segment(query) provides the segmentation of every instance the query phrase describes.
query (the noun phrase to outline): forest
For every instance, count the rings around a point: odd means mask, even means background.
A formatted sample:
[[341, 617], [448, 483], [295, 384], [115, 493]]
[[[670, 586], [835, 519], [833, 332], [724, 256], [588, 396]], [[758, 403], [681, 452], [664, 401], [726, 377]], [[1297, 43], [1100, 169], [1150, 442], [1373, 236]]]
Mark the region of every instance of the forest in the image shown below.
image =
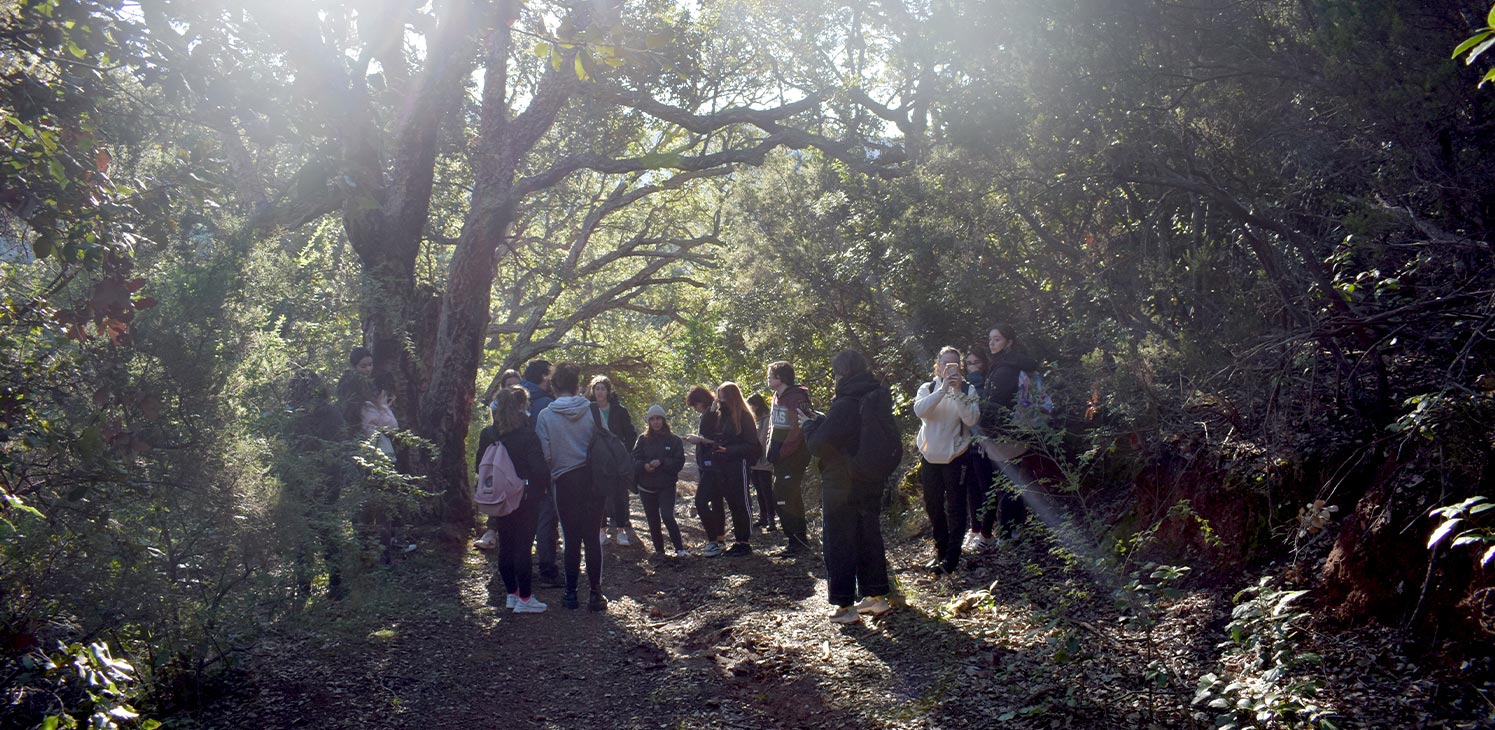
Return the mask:
[[[1495, 728], [1495, 207], [1495, 8], [1463, 0], [0, 0], [0, 728], [451, 727]], [[642, 544], [607, 551], [608, 612], [509, 616], [492, 554], [475, 551], [474, 458], [503, 374], [540, 358], [608, 377], [637, 422], [658, 403], [679, 435], [697, 427], [685, 393], [731, 380], [766, 396], [765, 365], [792, 361], [818, 409], [833, 400], [832, 358], [857, 349], [891, 393], [905, 456], [880, 498], [896, 611], [847, 629], [825, 623], [826, 574], [818, 558], [670, 559]], [[1037, 473], [1021, 535], [948, 576], [930, 576], [914, 398], [943, 347], [983, 352], [997, 322], [1019, 331], [1055, 406], [1030, 436]], [[354, 347], [367, 347], [393, 399], [389, 450], [308, 424], [308, 414], [335, 393]], [[820, 477], [813, 466], [803, 487], [813, 535], [821, 530]], [[684, 496], [676, 509], [689, 545], [703, 538]], [[1015, 487], [997, 478], [985, 506]]]

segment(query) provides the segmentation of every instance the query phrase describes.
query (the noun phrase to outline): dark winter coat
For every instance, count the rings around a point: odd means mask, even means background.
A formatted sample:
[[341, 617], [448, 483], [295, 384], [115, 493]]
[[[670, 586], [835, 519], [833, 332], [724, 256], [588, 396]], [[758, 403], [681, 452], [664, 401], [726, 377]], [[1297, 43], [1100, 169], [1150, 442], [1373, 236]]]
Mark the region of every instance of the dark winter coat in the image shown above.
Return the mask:
[[813, 455], [819, 458], [824, 490], [853, 488], [850, 470], [850, 458], [855, 455], [859, 446], [861, 429], [861, 402], [864, 397], [882, 386], [871, 372], [862, 372], [837, 382], [834, 396], [826, 414], [805, 424], [805, 442]]
[[524, 498], [541, 497], [550, 492], [551, 484], [550, 472], [539, 441], [532, 427], [525, 425], [499, 436], [495, 426], [490, 425], [481, 432], [475, 465], [475, 472], [479, 469], [488, 447], [496, 442], [502, 443], [514, 465], [516, 475], [527, 482]]
[[[685, 461], [683, 440], [672, 433], [652, 435], [647, 433], [638, 438], [633, 450], [633, 458], [636, 469], [636, 483], [639, 491], [653, 493], [674, 488]], [[656, 459], [660, 461], [659, 467], [652, 472], [645, 471], [644, 465]]]
[[742, 462], [754, 463], [763, 456], [763, 447], [758, 435], [756, 424], [750, 417], [746, 419], [731, 419], [722, 414], [718, 417], [718, 435], [711, 438], [717, 441], [718, 450], [713, 453], [713, 460], [718, 468], [725, 464], [736, 470]]
[[998, 354], [991, 356], [981, 389], [981, 427], [986, 434], [994, 434], [1006, 425], [1016, 401], [1019, 375], [1022, 371], [1035, 372], [1039, 366], [1037, 361], [1025, 354], [1009, 348]]
[[[623, 444], [634, 444], [638, 437], [638, 433], [632, 421], [630, 412], [621, 404], [615, 393], [609, 396], [608, 411], [605, 424], [610, 432], [617, 436]], [[602, 404], [597, 404], [600, 408]]]
[[529, 398], [530, 425], [533, 427], [537, 422], [539, 415], [555, 398], [540, 385], [522, 379], [519, 385], [527, 391]]

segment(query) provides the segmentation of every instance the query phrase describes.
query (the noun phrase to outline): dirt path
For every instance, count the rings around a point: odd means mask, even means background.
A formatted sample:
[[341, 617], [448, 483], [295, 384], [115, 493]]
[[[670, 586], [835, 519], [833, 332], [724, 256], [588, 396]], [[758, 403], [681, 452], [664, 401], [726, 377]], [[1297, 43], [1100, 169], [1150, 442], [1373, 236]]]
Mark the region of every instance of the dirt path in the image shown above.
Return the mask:
[[[959, 577], [936, 579], [904, 568], [926, 560], [926, 540], [890, 536], [890, 560], [908, 604], [880, 620], [842, 628], [825, 621], [823, 570], [817, 555], [788, 560], [765, 555], [779, 544], [776, 532], [757, 540], [760, 552], [742, 558], [666, 558], [640, 546], [607, 548], [604, 586], [613, 603], [606, 613], [562, 609], [559, 589], [536, 589], [552, 609], [541, 615], [516, 615], [500, 608], [505, 597], [490, 554], [469, 553], [458, 558], [418, 552], [338, 604], [326, 604], [259, 643], [231, 692], [195, 718], [202, 728], [282, 728], [867, 728], [1054, 727], [1095, 728], [1200, 726], [1191, 713], [1192, 679], [1205, 671], [1227, 607], [1202, 592], [1171, 602], [1150, 641], [1117, 628], [1109, 597], [1040, 529], [994, 553], [976, 557]], [[1437, 695], [1437, 686], [1397, 684], [1401, 696], [1351, 709], [1368, 718], [1417, 717], [1413, 708]], [[700, 529], [681, 499], [680, 518], [688, 546], [701, 545]]]

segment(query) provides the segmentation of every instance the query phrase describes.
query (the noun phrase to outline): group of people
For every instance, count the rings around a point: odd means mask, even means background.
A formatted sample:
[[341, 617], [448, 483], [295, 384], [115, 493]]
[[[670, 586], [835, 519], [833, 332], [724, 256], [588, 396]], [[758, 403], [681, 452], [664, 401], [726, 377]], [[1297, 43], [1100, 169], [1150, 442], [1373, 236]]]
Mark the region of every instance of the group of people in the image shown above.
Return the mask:
[[[771, 395], [746, 397], [736, 382], [690, 389], [684, 403], [700, 416], [695, 432], [676, 436], [661, 405], [649, 406], [641, 435], [608, 378], [597, 375], [583, 389], [579, 365], [535, 360], [521, 373], [506, 371], [491, 399], [492, 423], [481, 434], [474, 467], [480, 469], [491, 446], [504, 448], [524, 488], [516, 510], [490, 518], [477, 548], [496, 549], [508, 607], [518, 613], [544, 612], [548, 607], [533, 595], [535, 573], [542, 585], [563, 588], [563, 606], [577, 609], [584, 564], [590, 610], [603, 611], [608, 602], [602, 588], [602, 545], [607, 542], [630, 543], [630, 489], [638, 493], [656, 554], [688, 556], [675, 514], [678, 479], [690, 444], [700, 473], [694, 501], [707, 540], [699, 554], [709, 557], [751, 555], [754, 492], [760, 533], [781, 529], [785, 540], [777, 555], [791, 558], [812, 551], [801, 485], [813, 458], [819, 461], [822, 505], [821, 551], [826, 567], [831, 622], [847, 624], [891, 610], [889, 577], [879, 519], [885, 480], [855, 468], [866, 419], [891, 415], [889, 398], [867, 400], [875, 392], [887, 393], [861, 352], [846, 349], [832, 360], [835, 394], [824, 413], [815, 410], [791, 363], [782, 361], [767, 365], [765, 382]], [[996, 470], [1023, 489], [1032, 481], [1016, 460], [1027, 447], [997, 436], [1018, 392], [1020, 373], [1036, 371], [1036, 362], [1019, 352], [1012, 328], [998, 324], [989, 331], [988, 352], [963, 355], [951, 346], [939, 351], [932, 379], [919, 387], [915, 400], [924, 502], [933, 531], [934, 553], [928, 569], [944, 575], [958, 570], [962, 551], [990, 545], [1023, 519], [1021, 499], [1003, 492], [998, 510], [983, 509]], [[587, 460], [600, 428], [631, 446], [635, 478], [616, 484], [596, 484]], [[869, 415], [869, 401], [890, 412]]]

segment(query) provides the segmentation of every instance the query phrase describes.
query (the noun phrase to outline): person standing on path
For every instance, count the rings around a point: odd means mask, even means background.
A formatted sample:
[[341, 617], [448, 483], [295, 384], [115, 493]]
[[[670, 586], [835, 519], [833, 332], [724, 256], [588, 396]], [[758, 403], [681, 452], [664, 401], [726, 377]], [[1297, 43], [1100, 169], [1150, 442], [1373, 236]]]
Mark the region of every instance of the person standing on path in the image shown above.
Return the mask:
[[750, 482], [757, 499], [758, 517], [753, 525], [763, 531], [770, 532], [775, 530], [775, 517], [776, 509], [772, 492], [773, 468], [766, 456], [771, 429], [770, 408], [767, 400], [759, 393], [753, 393], [747, 401], [755, 420], [758, 440], [764, 455], [754, 462], [749, 471]]
[[479, 470], [488, 448], [497, 444], [507, 452], [516, 476], [525, 481], [523, 497], [517, 509], [505, 516], [489, 516], [487, 522], [489, 533], [497, 537], [499, 571], [507, 596], [505, 605], [516, 613], [541, 613], [548, 607], [532, 595], [532, 564], [530, 547], [533, 542], [541, 503], [551, 499], [550, 469], [528, 414], [529, 399], [527, 390], [518, 386], [503, 387], [495, 394], [491, 425], [481, 432], [475, 469]]
[[[589, 394], [593, 402], [598, 406], [604, 426], [624, 444], [631, 447], [637, 441], [637, 433], [628, 410], [621, 403], [609, 378], [598, 374], [589, 383]], [[630, 537], [635, 537], [630, 522], [629, 484], [611, 485], [597, 485], [606, 492], [605, 513], [610, 523], [603, 538], [603, 545], [615, 540], [619, 546], [630, 546]]]
[[773, 392], [770, 417], [772, 428], [767, 457], [773, 466], [773, 492], [777, 511], [786, 539], [786, 546], [781, 554], [791, 556], [810, 549], [803, 497], [803, 477], [811, 459], [810, 450], [804, 446], [804, 435], [801, 426], [801, 411], [811, 408], [808, 390], [796, 383], [794, 366], [786, 361], [776, 361], [767, 367], [767, 385]]
[[847, 624], [858, 622], [860, 612], [877, 616], [892, 609], [886, 598], [890, 590], [884, 543], [879, 522], [883, 484], [855, 478], [850, 465], [860, 446], [863, 399], [884, 386], [871, 374], [866, 356], [855, 350], [844, 350], [831, 361], [835, 382], [835, 395], [826, 414], [818, 417], [806, 407], [800, 410], [805, 420], [805, 444], [821, 461], [823, 517], [822, 544], [826, 568], [828, 600], [834, 608], [828, 618], [834, 623]]
[[[964, 550], [968, 552], [981, 552], [995, 544], [993, 530], [998, 509], [986, 509], [987, 495], [992, 489], [995, 467], [979, 448], [971, 448], [961, 460], [965, 467], [962, 477], [967, 489], [967, 501], [969, 520], [969, 530], [965, 536]], [[982, 390], [989, 360], [984, 343], [979, 349], [974, 349], [965, 355], [966, 380], [978, 397]]]
[[755, 422], [740, 388], [736, 383], [728, 381], [721, 384], [717, 391], [717, 405], [720, 416], [718, 423], [720, 436], [713, 448], [713, 460], [721, 476], [721, 494], [731, 514], [734, 542], [723, 554], [730, 556], [743, 556], [751, 553], [749, 478], [749, 465], [763, 455]]
[[686, 555], [679, 527], [674, 514], [678, 476], [684, 465], [684, 445], [682, 439], [671, 432], [661, 405], [650, 405], [646, 415], [646, 432], [638, 438], [633, 450], [633, 455], [637, 477], [636, 481], [655, 552], [661, 555], [665, 554], [661, 522], [668, 531], [674, 555], [679, 558]]
[[971, 428], [978, 424], [980, 416], [978, 398], [962, 375], [961, 353], [953, 347], [945, 347], [939, 352], [934, 367], [932, 380], [919, 386], [914, 401], [914, 412], [922, 422], [915, 441], [920, 454], [924, 506], [930, 522], [936, 554], [928, 567], [937, 574], [954, 573], [958, 567], [966, 524], [967, 490], [962, 478], [968, 460], [964, 458], [972, 443]]
[[702, 386], [694, 386], [687, 395], [686, 404], [700, 415], [697, 433], [685, 436], [683, 440], [695, 446], [695, 455], [699, 473], [695, 503], [707, 542], [702, 551], [704, 557], [719, 557], [724, 551], [725, 521], [722, 490], [722, 473], [716, 461], [715, 450], [720, 438], [720, 416], [715, 397], [710, 390]]
[[1036, 481], [1018, 459], [1030, 448], [1026, 443], [1004, 440], [1002, 434], [1017, 403], [1020, 375], [1024, 372], [1037, 372], [1038, 362], [1021, 351], [1015, 329], [1006, 324], [997, 323], [989, 331], [988, 345], [991, 354], [981, 393], [981, 429], [989, 438], [982, 443], [982, 450], [991, 461], [1011, 482], [1018, 493], [1003, 492], [999, 501], [998, 526], [1001, 537], [1010, 537], [1026, 516], [1026, 508], [1022, 496]]
[[[553, 487], [548, 496], [542, 499], [538, 510], [534, 557], [540, 584], [546, 587], [561, 587], [563, 583], [557, 564], [558, 521], [555, 502], [555, 491]], [[537, 425], [539, 415], [555, 400], [549, 389], [552, 364], [545, 360], [537, 359], [526, 365], [520, 386], [528, 392], [530, 421], [532, 427]]]
[[590, 400], [578, 394], [581, 368], [573, 363], [564, 362], [556, 366], [552, 379], [557, 398], [540, 413], [535, 429], [554, 483], [556, 511], [564, 536], [565, 593], [562, 604], [569, 609], [579, 607], [577, 589], [584, 551], [589, 589], [588, 609], [595, 611], [605, 610], [607, 603], [601, 587], [602, 556], [599, 535], [603, 505], [602, 495], [593, 488], [587, 460], [594, 428]]

